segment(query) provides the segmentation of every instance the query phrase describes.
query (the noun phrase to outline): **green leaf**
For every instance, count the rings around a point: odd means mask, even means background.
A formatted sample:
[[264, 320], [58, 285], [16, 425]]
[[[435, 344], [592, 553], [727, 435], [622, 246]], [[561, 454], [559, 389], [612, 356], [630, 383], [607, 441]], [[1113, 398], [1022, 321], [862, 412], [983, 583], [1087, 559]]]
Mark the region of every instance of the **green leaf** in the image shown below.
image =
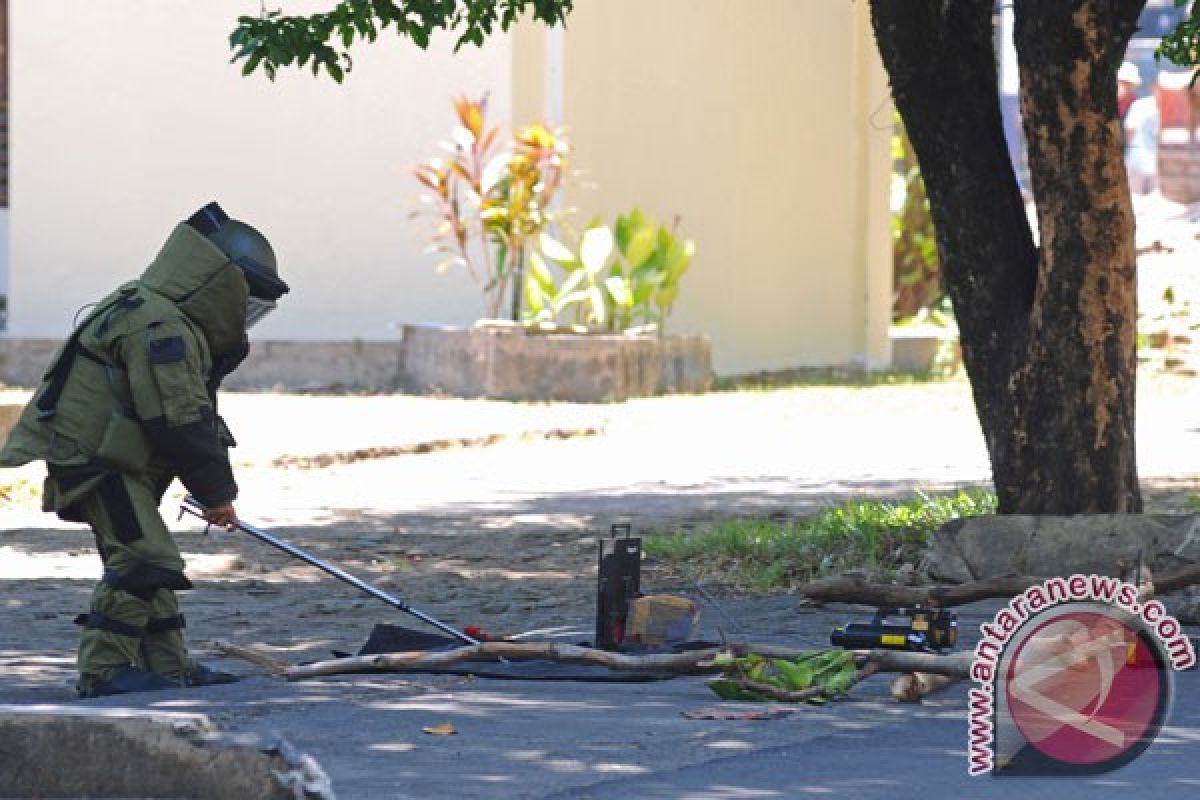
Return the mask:
[[618, 248], [621, 253], [627, 257], [628, 249], [632, 233], [632, 228], [627, 216], [619, 215], [615, 225], [615, 236]]
[[264, 55], [261, 50], [254, 53], [247, 61], [244, 65], [242, 71], [242, 76], [248, 76], [257, 68], [263, 59]]
[[633, 302], [634, 306], [642, 306], [651, 300], [657, 288], [655, 284], [643, 281], [636, 283], [633, 293]]
[[649, 221], [644, 213], [639, 207], [635, 207], [628, 216], [630, 226], [634, 230], [642, 228], [648, 225]]
[[694, 255], [695, 249], [694, 243], [690, 240], [682, 244], [673, 238], [667, 250], [664, 262], [664, 267], [668, 281], [676, 282], [687, 269]]
[[742, 688], [729, 679], [723, 678], [709, 680], [706, 684], [720, 699], [728, 701], [747, 701], [758, 702], [764, 700], [760, 695]]
[[795, 663], [782, 659], [772, 661], [773, 666], [778, 670], [785, 679], [787, 689], [794, 691], [810, 688], [813, 680], [813, 673], [811, 667], [804, 663]]
[[853, 663], [842, 667], [822, 682], [822, 686], [826, 692], [832, 695], [838, 695], [846, 693], [854, 683], [857, 673]]
[[503, 276], [507, 270], [507, 263], [509, 251], [508, 241], [501, 239], [498, 243], [494, 268], [494, 275], [498, 278]]
[[622, 307], [632, 307], [633, 303], [633, 295], [626, 280], [618, 276], [611, 276], [605, 280], [604, 284], [615, 304]]
[[535, 280], [531, 277], [526, 282], [525, 290], [527, 310], [535, 316], [545, 309], [548, 304], [549, 300], [542, 289]]
[[583, 291], [573, 291], [560, 297], [555, 304], [555, 308], [560, 311], [579, 305], [587, 300], [587, 293]]
[[537, 282], [538, 286], [544, 291], [550, 293], [555, 293], [555, 283], [553, 275], [541, 255], [536, 252], [530, 253], [529, 264], [530, 269], [529, 273], [529, 277]]
[[593, 278], [605, 268], [612, 252], [614, 243], [611, 231], [605, 226], [588, 229], [583, 236], [580, 251], [580, 255], [584, 268], [588, 273]]
[[664, 312], [672, 306], [678, 297], [679, 290], [678, 285], [671, 285], [660, 290], [655, 297], [655, 302]]
[[334, 62], [330, 62], [326, 64], [327, 71], [336, 83], [342, 83], [344, 79], [344, 72], [340, 65]]
[[652, 226], [634, 227], [628, 247], [625, 252], [628, 263], [635, 269], [644, 265], [654, 253], [656, 248], [656, 231]]
[[570, 251], [567, 247], [552, 237], [548, 234], [542, 233], [539, 239], [541, 251], [551, 260], [563, 265], [576, 262], [575, 254]]
[[580, 286], [586, 276], [582, 269], [575, 269], [567, 276], [559, 290], [559, 295], [566, 295], [575, 292]]

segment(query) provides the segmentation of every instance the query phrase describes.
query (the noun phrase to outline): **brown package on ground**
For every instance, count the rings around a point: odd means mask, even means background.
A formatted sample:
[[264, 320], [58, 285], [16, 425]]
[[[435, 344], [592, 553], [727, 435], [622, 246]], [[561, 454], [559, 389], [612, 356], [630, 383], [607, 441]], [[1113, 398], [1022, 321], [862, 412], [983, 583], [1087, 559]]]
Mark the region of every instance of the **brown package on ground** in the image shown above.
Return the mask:
[[699, 619], [699, 607], [692, 601], [682, 597], [663, 595], [650, 595], [636, 598], [630, 604], [625, 641], [650, 646], [687, 642], [693, 638]]

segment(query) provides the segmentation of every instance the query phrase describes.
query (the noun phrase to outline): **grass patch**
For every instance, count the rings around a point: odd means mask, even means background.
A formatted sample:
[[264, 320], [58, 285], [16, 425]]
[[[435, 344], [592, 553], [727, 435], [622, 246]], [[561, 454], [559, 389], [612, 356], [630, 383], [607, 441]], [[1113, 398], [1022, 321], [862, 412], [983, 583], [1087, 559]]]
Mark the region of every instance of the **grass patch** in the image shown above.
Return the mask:
[[855, 500], [810, 517], [790, 520], [755, 518], [725, 520], [700, 529], [647, 538], [644, 543], [644, 551], [686, 571], [707, 576], [721, 576], [722, 581], [758, 591], [778, 590], [827, 574], [834, 574], [853, 569], [867, 569], [887, 574], [906, 563], [915, 565], [920, 559], [930, 532], [950, 520], [996, 512], [996, 496], [989, 491], [975, 490], [944, 496], [919, 495], [909, 500], [895, 502]]

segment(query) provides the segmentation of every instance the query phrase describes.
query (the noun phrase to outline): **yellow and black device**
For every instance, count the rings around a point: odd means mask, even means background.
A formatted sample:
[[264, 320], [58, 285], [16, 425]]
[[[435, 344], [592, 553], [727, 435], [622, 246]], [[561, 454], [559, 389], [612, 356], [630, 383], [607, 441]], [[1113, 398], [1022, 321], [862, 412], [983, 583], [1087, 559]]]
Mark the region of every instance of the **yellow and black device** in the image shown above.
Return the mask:
[[957, 643], [957, 618], [955, 613], [946, 609], [912, 608], [880, 608], [870, 623], [851, 623], [834, 629], [830, 642], [835, 646], [853, 650], [874, 649], [878, 648], [924, 652], [941, 652], [951, 648]]

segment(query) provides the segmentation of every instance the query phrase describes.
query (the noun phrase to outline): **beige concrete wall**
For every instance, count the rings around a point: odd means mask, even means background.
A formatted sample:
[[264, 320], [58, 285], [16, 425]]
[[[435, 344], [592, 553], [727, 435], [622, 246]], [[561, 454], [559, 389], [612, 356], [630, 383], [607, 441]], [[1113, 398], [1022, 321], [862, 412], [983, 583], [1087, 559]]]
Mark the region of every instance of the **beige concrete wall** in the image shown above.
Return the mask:
[[[804, 0], [605, 0], [577, 5], [566, 34], [563, 91], [565, 121], [577, 148], [576, 162], [598, 188], [574, 193], [583, 220], [598, 212], [608, 218], [636, 204], [664, 220], [680, 214], [682, 230], [696, 240], [699, 252], [669, 326], [676, 332], [710, 334], [716, 368], [722, 372], [847, 363], [884, 366], [891, 356], [887, 339], [891, 286], [890, 245], [887, 209], [891, 122], [890, 96], [869, 29], [866, 4]], [[549, 103], [543, 72], [547, 33], [526, 26], [514, 38], [514, 110], [520, 115], [538, 115]]]
[[[225, 39], [238, 14], [258, 11], [255, 0], [57, 0], [14, 0], [12, 4], [12, 178], [10, 335], [22, 337], [61, 336], [76, 308], [141, 270], [176, 221], [210, 198], [261, 228], [272, 238], [294, 292], [256, 334], [266, 339], [392, 339], [400, 322], [468, 323], [481, 314], [480, 295], [463, 273], [435, 274], [422, 231], [406, 219], [418, 192], [409, 172], [450, 131], [450, 95], [492, 91], [493, 121], [508, 126], [560, 109], [577, 145], [577, 162], [599, 188], [575, 193], [584, 218], [598, 211], [609, 217], [636, 204], [664, 219], [678, 214], [700, 251], [669, 328], [712, 336], [716, 369], [723, 373], [807, 365], [886, 362], [890, 272], [886, 202], [891, 104], [866, 21], [866, 3], [762, 0], [751, 9], [743, 0], [611, 0], [578, 4], [564, 40], [561, 83], [546, 76], [557, 51], [545, 29], [530, 27], [452, 56], [448, 38], [424, 52], [390, 38], [356, 51], [356, 67], [342, 87], [300, 72], [244, 80], [229, 62]], [[325, 2], [289, 2], [288, 11], [325, 7]]]
[[[12, 13], [12, 208], [11, 335], [61, 336], [76, 308], [141, 270], [178, 220], [211, 198], [262, 229], [272, 239], [293, 292], [284, 308], [255, 331], [264, 338], [387, 339], [398, 335], [388, 324], [419, 321], [468, 322], [479, 316], [482, 301], [464, 274], [436, 275], [422, 233], [406, 219], [418, 192], [409, 170], [416, 161], [435, 154], [452, 127], [451, 95], [489, 90], [497, 122], [510, 118], [512, 56], [509, 37], [499, 35], [482, 51], [469, 47], [452, 57], [450, 39], [435, 40], [427, 53], [389, 36], [355, 51], [355, 67], [343, 87], [301, 71], [282, 74], [274, 84], [261, 77], [244, 79], [230, 62], [226, 39], [239, 14], [259, 13], [259, 0], [13, 0]], [[328, 8], [329, 2], [288, 2], [288, 12]]]

